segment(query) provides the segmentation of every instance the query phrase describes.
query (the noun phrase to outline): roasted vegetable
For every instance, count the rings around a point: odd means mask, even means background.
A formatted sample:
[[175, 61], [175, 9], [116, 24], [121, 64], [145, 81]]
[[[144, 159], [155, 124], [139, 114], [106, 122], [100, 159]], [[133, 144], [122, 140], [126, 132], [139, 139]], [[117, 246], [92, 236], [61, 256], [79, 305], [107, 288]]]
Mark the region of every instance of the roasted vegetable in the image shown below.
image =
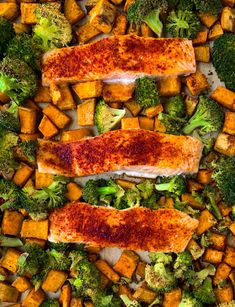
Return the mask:
[[186, 122], [186, 120], [181, 118], [175, 117], [161, 112], [158, 116], [158, 119], [164, 127], [165, 128], [165, 132], [170, 134], [179, 135], [183, 133], [183, 127], [185, 126]]
[[142, 107], [149, 107], [154, 106], [160, 104], [160, 100], [159, 95], [157, 88], [156, 82], [153, 80], [147, 77], [143, 77], [136, 80], [135, 90], [135, 94], [136, 100]]
[[36, 157], [37, 143], [36, 141], [30, 140], [28, 141], [24, 141], [19, 144], [19, 146], [23, 152], [23, 153], [31, 162], [35, 161]]
[[164, 105], [165, 112], [171, 116], [171, 117], [176, 118], [182, 118], [185, 116], [186, 110], [185, 104], [181, 95], [177, 95], [168, 99], [168, 100]]
[[173, 177], [166, 177], [161, 179], [160, 183], [158, 183], [155, 185], [155, 189], [158, 191], [166, 191], [170, 193], [172, 193], [178, 196], [181, 195], [186, 192], [186, 183], [185, 179], [181, 176], [175, 176]]
[[12, 23], [8, 20], [3, 17], [0, 17], [0, 31], [1, 35], [0, 40], [0, 60], [3, 58], [5, 53], [7, 49], [7, 47], [9, 43], [14, 36], [15, 35]]
[[222, 8], [222, 5], [220, 0], [193, 0], [197, 11], [200, 13], [207, 13], [211, 14], [215, 16], [218, 16]]
[[12, 102], [9, 108], [0, 111], [0, 129], [3, 129], [14, 132], [19, 132], [20, 128], [20, 125], [18, 115], [18, 107], [16, 103]]

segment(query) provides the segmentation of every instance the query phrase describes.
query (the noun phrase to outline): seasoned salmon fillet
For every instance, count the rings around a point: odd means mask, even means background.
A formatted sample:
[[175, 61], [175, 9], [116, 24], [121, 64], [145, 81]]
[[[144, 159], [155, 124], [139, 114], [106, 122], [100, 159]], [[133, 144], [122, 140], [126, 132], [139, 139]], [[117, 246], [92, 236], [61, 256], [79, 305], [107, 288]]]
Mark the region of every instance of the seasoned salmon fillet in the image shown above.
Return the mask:
[[43, 72], [42, 77], [43, 85], [48, 86], [52, 82], [58, 83], [63, 82], [76, 82], [93, 80], [120, 81], [126, 81], [130, 82], [142, 76], [165, 77], [190, 74], [196, 72], [196, 65], [194, 51], [191, 40], [176, 38], [149, 38], [130, 35], [123, 35], [121, 36], [113, 36], [105, 38], [89, 44], [65, 48], [51, 50], [43, 56], [42, 67]]
[[186, 247], [198, 225], [198, 221], [184, 213], [174, 209], [164, 209], [154, 210], [139, 207], [123, 210], [119, 210], [109, 207], [104, 207], [92, 206], [86, 203], [78, 202], [74, 202], [56, 210], [50, 215], [50, 240], [61, 242], [74, 242], [98, 245], [102, 247], [117, 247], [130, 250], [140, 250], [164, 252], [182, 252]]
[[39, 172], [58, 174], [74, 177], [77, 176], [84, 176], [98, 174], [108, 172], [124, 172], [130, 175], [154, 178], [158, 176], [169, 176], [178, 174], [197, 173], [203, 147], [201, 142], [197, 139], [187, 136], [179, 136], [160, 133], [139, 129], [128, 129], [126, 130], [115, 130], [95, 137], [83, 139], [73, 142], [65, 142], [61, 143], [57, 142], [43, 140], [39, 140], [39, 146], [37, 156], [37, 160]]

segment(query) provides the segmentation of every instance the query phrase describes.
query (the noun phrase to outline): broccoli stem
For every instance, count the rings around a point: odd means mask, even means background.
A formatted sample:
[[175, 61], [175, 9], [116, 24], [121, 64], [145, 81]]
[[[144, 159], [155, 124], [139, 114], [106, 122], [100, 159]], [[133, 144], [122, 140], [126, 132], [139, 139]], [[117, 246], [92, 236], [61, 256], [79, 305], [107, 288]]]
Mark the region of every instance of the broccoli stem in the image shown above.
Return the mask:
[[115, 187], [99, 187], [98, 189], [97, 187], [97, 191], [100, 195], [104, 195], [115, 194], [117, 191]]
[[163, 27], [163, 26], [162, 22], [161, 22], [159, 17], [161, 9], [156, 9], [152, 11], [142, 20], [150, 27], [150, 29], [160, 37], [162, 33]]
[[17, 238], [8, 237], [3, 235], [0, 235], [0, 246], [5, 247], [18, 247], [23, 246], [23, 244], [21, 240]]
[[166, 191], [170, 189], [171, 183], [163, 183], [159, 184], [156, 184], [155, 186], [156, 190], [161, 191]]
[[12, 201], [11, 200], [4, 202], [0, 207], [1, 211], [2, 211], [6, 210], [10, 208], [12, 204]]
[[207, 125], [207, 122], [199, 118], [195, 119], [193, 119], [183, 128], [183, 132], [184, 134], [188, 134], [192, 133], [193, 130], [202, 126]]
[[208, 211], [212, 211], [213, 214], [214, 212], [214, 216], [215, 216], [217, 220], [221, 220], [222, 218], [221, 212], [220, 211], [213, 197], [211, 196], [209, 196], [210, 204], [209, 209], [212, 209]]

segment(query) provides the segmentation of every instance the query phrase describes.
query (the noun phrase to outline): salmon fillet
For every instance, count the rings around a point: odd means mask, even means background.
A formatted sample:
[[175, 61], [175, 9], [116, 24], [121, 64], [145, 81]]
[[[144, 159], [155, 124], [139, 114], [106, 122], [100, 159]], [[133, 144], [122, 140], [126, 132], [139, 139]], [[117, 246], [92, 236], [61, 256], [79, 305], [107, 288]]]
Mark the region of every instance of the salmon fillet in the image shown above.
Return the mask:
[[126, 130], [117, 130], [106, 133], [102, 135], [73, 142], [65, 142], [61, 143], [43, 140], [39, 140], [39, 146], [37, 156], [37, 161], [39, 172], [58, 174], [74, 177], [98, 174], [108, 172], [124, 172], [130, 175], [154, 178], [158, 176], [169, 176], [178, 174], [197, 173], [203, 147], [202, 143], [198, 140], [189, 136], [180, 136], [158, 133], [146, 130], [138, 129], [128, 129]]
[[182, 252], [186, 247], [198, 225], [198, 221], [184, 213], [174, 209], [164, 209], [154, 210], [139, 207], [123, 210], [119, 210], [109, 207], [99, 207], [80, 202], [74, 202], [56, 210], [50, 215], [50, 240], [62, 242], [73, 242], [91, 244], [95, 244], [104, 247], [117, 247], [130, 250], [140, 250], [164, 252]]
[[196, 72], [196, 65], [194, 51], [191, 40], [176, 38], [149, 38], [130, 35], [123, 35], [121, 36], [113, 36], [105, 38], [89, 44], [71, 47], [67, 48], [55, 49], [46, 53], [43, 57], [42, 66], [42, 77], [43, 85], [48, 86], [52, 82], [58, 83], [63, 82], [76, 82], [94, 80], [103, 80], [116, 82], [125, 79], [130, 82], [142, 76], [166, 77], [189, 74]]

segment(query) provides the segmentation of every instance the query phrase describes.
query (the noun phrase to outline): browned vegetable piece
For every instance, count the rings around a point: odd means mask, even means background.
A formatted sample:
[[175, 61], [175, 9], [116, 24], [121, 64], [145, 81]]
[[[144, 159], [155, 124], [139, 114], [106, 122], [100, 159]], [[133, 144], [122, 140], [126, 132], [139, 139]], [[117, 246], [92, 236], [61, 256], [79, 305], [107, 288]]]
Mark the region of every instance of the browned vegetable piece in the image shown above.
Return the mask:
[[111, 2], [115, 5], [119, 5], [124, 1], [122, 0], [111, 0]]
[[79, 43], [87, 43], [87, 42], [101, 33], [102, 32], [95, 27], [94, 27], [89, 21], [84, 24], [78, 27], [76, 30], [77, 40], [78, 38]]
[[3, 17], [9, 20], [13, 20], [18, 17], [19, 13], [19, 11], [17, 3], [3, 2], [1, 3], [0, 4], [0, 17]]
[[44, 248], [46, 243], [46, 240], [39, 239], [35, 238], [26, 238], [25, 241], [30, 244], [35, 244], [42, 248]]
[[62, 131], [61, 137], [60, 141], [63, 142], [70, 141], [75, 141], [83, 138], [90, 137], [93, 135], [92, 131], [90, 129], [86, 128], [79, 128], [81, 129], [72, 130]]
[[125, 3], [124, 7], [124, 11], [127, 12], [129, 5], [135, 0], [126, 0]]
[[217, 87], [215, 91], [211, 94], [211, 98], [218, 102], [219, 103], [223, 106], [233, 111], [235, 111], [235, 92], [232, 91], [224, 87], [220, 86], [218, 87]]
[[69, 307], [83, 307], [83, 303], [81, 298], [78, 298], [72, 297]]
[[59, 133], [59, 131], [58, 129], [51, 121], [46, 115], [44, 115], [38, 127], [39, 130], [43, 135], [46, 139], [49, 139], [53, 137]]
[[119, 287], [118, 292], [119, 297], [121, 295], [126, 295], [130, 298], [129, 299], [133, 300], [132, 293], [131, 289], [127, 286], [126, 285], [122, 285], [122, 283]]
[[186, 96], [185, 101], [186, 111], [187, 115], [191, 116], [194, 112], [198, 103], [198, 100], [195, 98], [190, 96]]
[[212, 248], [223, 251], [225, 247], [226, 241], [226, 236], [221, 234], [213, 233], [211, 233], [209, 237], [209, 240], [212, 245], [211, 246]]
[[80, 83], [73, 85], [73, 89], [80, 99], [87, 99], [91, 98], [100, 97], [102, 94], [103, 84], [101, 80], [94, 80], [96, 81], [91, 81]]
[[127, 17], [124, 15], [120, 13], [118, 13], [115, 20], [112, 30], [112, 34], [115, 35], [124, 35], [126, 32], [127, 26], [128, 20], [127, 22]]
[[22, 141], [35, 140], [36, 140], [41, 137], [41, 134], [39, 133], [35, 133], [33, 134], [19, 134], [19, 136]]
[[120, 277], [106, 261], [100, 259], [95, 262], [96, 267], [109, 279], [113, 282], [116, 283], [119, 281]]
[[189, 179], [187, 183], [187, 188], [189, 192], [198, 191], [200, 191], [204, 189], [204, 185], [192, 179]]
[[178, 307], [181, 301], [182, 295], [182, 290], [179, 288], [178, 288], [171, 290], [171, 291], [164, 294], [163, 307]]
[[142, 278], [142, 280], [145, 276], [145, 271], [146, 263], [142, 261], [139, 261], [136, 269], [136, 274]]
[[235, 270], [231, 270], [233, 271], [229, 274], [229, 279], [230, 279], [234, 287], [235, 285]]
[[47, 240], [48, 236], [48, 228], [49, 224], [48, 220], [37, 221], [31, 220], [24, 220], [22, 226], [21, 232], [21, 236], [25, 238], [36, 238], [40, 239]]
[[196, 96], [200, 94], [202, 92], [210, 88], [210, 86], [206, 77], [202, 72], [198, 71], [196, 73], [189, 75], [191, 76], [186, 77], [186, 84], [191, 94], [191, 95]]
[[72, 25], [76, 23], [80, 20], [86, 15], [80, 7], [76, 0], [65, 0], [64, 5], [64, 14], [67, 19], [68, 20], [71, 25], [72, 23]]
[[97, 4], [98, 0], [88, 0], [86, 4], [86, 8], [88, 12]]
[[37, 114], [36, 110], [31, 109], [23, 107], [19, 107], [19, 117], [21, 129], [21, 133], [25, 133], [32, 134], [36, 132], [36, 124]]
[[154, 127], [154, 131], [161, 132], [163, 133], [166, 132], [166, 129], [162, 123], [158, 118], [159, 117], [155, 117]]
[[199, 217], [199, 223], [198, 227], [196, 231], [197, 235], [201, 235], [202, 234], [216, 224], [217, 221], [216, 220], [212, 214], [206, 209], [202, 211]]
[[126, 180], [121, 179], [117, 179], [116, 182], [116, 183], [122, 187], [124, 189], [133, 189], [136, 185], [136, 183]]
[[223, 132], [234, 135], [235, 133], [235, 112], [225, 112], [225, 117], [223, 129]]
[[35, 14], [35, 11], [38, 6], [38, 3], [22, 3], [20, 4], [21, 16], [21, 22], [24, 24], [36, 24], [37, 22], [37, 18]]
[[67, 191], [65, 195], [68, 200], [71, 201], [75, 201], [80, 199], [82, 195], [82, 188], [80, 186], [73, 182], [71, 182], [67, 184]]
[[214, 249], [208, 248], [205, 252], [203, 256], [203, 261], [208, 262], [214, 264], [218, 264], [222, 262], [222, 260], [224, 253], [220, 251], [218, 251]]
[[30, 26], [22, 23], [17, 23], [16, 21], [14, 24], [13, 22], [13, 27], [16, 34], [25, 33], [30, 33], [30, 29], [31, 30]]
[[180, 93], [181, 87], [181, 79], [180, 81], [179, 77], [168, 77], [170, 78], [160, 79], [158, 82], [158, 88], [160, 96], [174, 96]]
[[208, 28], [209, 28], [217, 21], [217, 17], [209, 13], [202, 13], [198, 14], [200, 20], [202, 24], [206, 26]]
[[20, 187], [24, 186], [24, 185], [31, 176], [33, 173], [34, 169], [29, 166], [28, 165], [24, 163], [20, 163], [20, 165], [16, 172], [15, 173], [13, 178], [13, 182], [17, 185], [21, 186]]
[[43, 112], [58, 128], [63, 129], [70, 121], [70, 117], [61, 111], [53, 105], [52, 104], [48, 104], [48, 106], [43, 109]]
[[138, 288], [137, 288], [133, 295], [133, 298], [138, 301], [140, 302], [144, 302], [145, 303], [150, 304], [156, 299], [157, 295], [154, 291], [141, 287], [140, 287]]
[[60, 303], [62, 307], [70, 307], [70, 303], [72, 294], [71, 287], [69, 283], [66, 283], [66, 284], [62, 286], [61, 291], [59, 298], [59, 303]]
[[198, 174], [197, 175], [197, 181], [202, 184], [209, 184], [211, 182], [212, 172], [213, 174], [212, 170], [208, 169], [204, 169], [206, 170], [199, 170]]
[[222, 4], [225, 6], [227, 6], [234, 7], [235, 5], [235, 0], [222, 0]]
[[204, 252], [204, 248], [201, 248], [197, 242], [193, 239], [191, 239], [187, 247], [188, 250], [191, 254], [194, 260], [196, 260], [201, 257]]
[[1, 261], [0, 263], [2, 267], [10, 271], [11, 272], [16, 273], [18, 268], [18, 259], [21, 254], [22, 253], [13, 248], [8, 248], [6, 252], [1, 259]]
[[87, 245], [86, 248], [87, 251], [91, 253], [99, 253], [102, 249], [100, 246], [96, 245]]
[[[106, 289], [110, 283], [110, 281], [104, 274], [100, 273], [100, 285], [101, 289]], [[98, 255], [96, 254], [89, 254], [89, 259], [90, 261], [94, 262], [98, 260]], [[93, 259], [90, 259], [91, 255], [92, 255], [94, 259], [94, 261], [92, 261]]]
[[35, 173], [35, 185], [36, 189], [40, 189], [48, 187], [53, 181], [53, 177], [55, 177], [51, 174], [45, 173], [40, 173], [36, 168]]
[[14, 281], [12, 284], [12, 286], [14, 286], [18, 291], [22, 293], [29, 289], [32, 286], [30, 282], [26, 277], [22, 276], [18, 276]]
[[49, 88], [47, 87], [42, 86], [42, 84], [39, 84], [38, 87], [37, 91], [34, 97], [34, 101], [37, 103], [50, 103], [52, 100], [50, 94]]
[[141, 129], [152, 130], [154, 130], [154, 120], [153, 118], [149, 118], [145, 116], [141, 116], [137, 117], [139, 118], [139, 124]]
[[1, 302], [5, 302], [16, 303], [18, 300], [19, 294], [18, 290], [14, 287], [4, 282], [0, 282], [0, 304]]
[[138, 129], [140, 128], [139, 124], [139, 120], [138, 117], [129, 117], [125, 118], [122, 118], [121, 123], [121, 128], [124, 129]]
[[103, 88], [103, 97], [106, 102], [113, 102], [120, 101], [125, 102], [129, 100], [132, 96], [134, 89], [134, 84], [132, 83], [129, 84], [117, 83], [108, 84], [106, 83]]
[[235, 268], [235, 248], [228, 246], [227, 245], [225, 252], [224, 262], [231, 266], [231, 267]]
[[234, 296], [233, 292], [233, 288], [232, 288], [231, 284], [229, 284], [221, 288], [218, 288], [214, 289], [215, 296], [216, 296], [218, 304], [219, 303], [228, 303], [232, 301]]
[[71, 93], [70, 89], [68, 85], [64, 84], [65, 85], [60, 85], [59, 89], [60, 93], [60, 97], [55, 104], [56, 104], [59, 109], [62, 110], [69, 110], [74, 109], [76, 108], [76, 104]]
[[192, 40], [193, 44], [193, 45], [197, 45], [204, 44], [206, 43], [208, 34], [208, 30], [203, 30], [205, 31], [199, 31], [197, 34], [196, 38], [195, 38]]
[[198, 47], [194, 47], [196, 61], [200, 62], [209, 63], [210, 61], [210, 50], [209, 46], [196, 46]]
[[223, 30], [228, 31], [235, 33], [235, 9], [230, 7], [224, 7], [221, 16], [221, 25], [223, 29]]
[[95, 307], [95, 305], [90, 301], [85, 301], [84, 303], [84, 307]]
[[214, 150], [219, 152], [220, 153], [227, 155], [235, 155], [235, 136], [230, 135], [223, 133], [219, 133], [216, 140], [214, 147]]
[[220, 283], [228, 278], [231, 271], [231, 267], [224, 263], [220, 263], [217, 268], [216, 271], [215, 275], [213, 279], [214, 286], [215, 285], [219, 285]]
[[154, 36], [153, 32], [148, 26], [146, 23], [142, 23], [141, 26], [141, 35], [144, 37], [152, 37]]
[[141, 31], [140, 27], [141, 26], [134, 23], [130, 23], [132, 24], [129, 24], [129, 26], [127, 30], [127, 34], [137, 35], [137, 36], [141, 34], [140, 31]]
[[1, 230], [3, 234], [8, 235], [18, 236], [20, 232], [23, 220], [23, 215], [19, 212], [17, 211], [5, 210], [4, 213], [1, 226]]
[[203, 210], [205, 208], [205, 204], [202, 203], [195, 199], [192, 195], [188, 193], [183, 193], [181, 197], [181, 201], [184, 202], [188, 203], [191, 207], [197, 210]]
[[162, 104], [160, 104], [158, 105], [146, 108], [145, 111], [145, 113], [148, 118], [152, 118], [156, 116], [164, 110]]
[[40, 289], [36, 291], [33, 289], [32, 289], [27, 296], [23, 301], [22, 303], [22, 307], [39, 307], [44, 300], [45, 298], [45, 293]]
[[216, 39], [224, 33], [224, 32], [221, 26], [220, 22], [217, 22], [210, 30], [208, 35], [208, 39], [210, 40], [214, 40]]
[[4, 104], [9, 102], [10, 100], [10, 98], [6, 95], [4, 93], [0, 92], [0, 102]]
[[224, 216], [228, 216], [229, 214], [232, 210], [232, 208], [227, 206], [223, 201], [220, 201], [218, 205], [220, 211], [223, 217]]
[[88, 99], [86, 100], [82, 103], [77, 106], [78, 121], [78, 125], [81, 126], [92, 126], [96, 123], [94, 122], [95, 108], [96, 101], [93, 97], [92, 99]]
[[135, 118], [140, 112], [142, 108], [135, 100], [135, 98], [134, 100], [133, 98], [129, 100], [124, 103], [124, 105], [131, 113]]
[[123, 251], [120, 258], [119, 259], [113, 267], [113, 269], [119, 273], [123, 276], [131, 279], [134, 272], [137, 266], [139, 260], [139, 256], [135, 253], [133, 251], [129, 251], [125, 250], [127, 251]]
[[235, 223], [234, 223], [232, 224], [231, 224], [229, 228], [230, 228], [230, 230], [234, 236], [235, 234]]
[[62, 287], [66, 280], [68, 275], [66, 272], [57, 270], [50, 270], [42, 284], [42, 289], [49, 292], [56, 292]]

